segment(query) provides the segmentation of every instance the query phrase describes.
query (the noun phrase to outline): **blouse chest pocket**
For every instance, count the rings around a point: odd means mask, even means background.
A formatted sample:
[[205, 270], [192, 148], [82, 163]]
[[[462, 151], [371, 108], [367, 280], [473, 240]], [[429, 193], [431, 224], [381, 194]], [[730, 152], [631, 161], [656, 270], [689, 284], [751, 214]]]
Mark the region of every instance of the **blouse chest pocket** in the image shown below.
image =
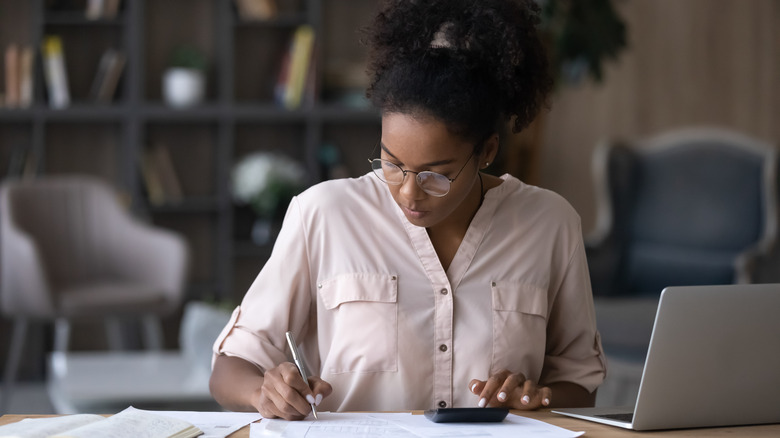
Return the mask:
[[322, 369], [326, 372], [334, 374], [352, 372], [397, 372], [398, 341], [397, 314], [397, 276], [389, 274], [377, 274], [355, 273], [341, 275], [318, 283], [318, 292], [322, 306], [319, 312], [320, 323], [319, 330], [320, 344], [329, 345], [329, 351], [323, 351]]
[[513, 282], [491, 282], [493, 329], [493, 352], [491, 372], [507, 369], [514, 372], [521, 372], [530, 378], [537, 379], [542, 367], [545, 352], [547, 319], [547, 290], [535, 285]]

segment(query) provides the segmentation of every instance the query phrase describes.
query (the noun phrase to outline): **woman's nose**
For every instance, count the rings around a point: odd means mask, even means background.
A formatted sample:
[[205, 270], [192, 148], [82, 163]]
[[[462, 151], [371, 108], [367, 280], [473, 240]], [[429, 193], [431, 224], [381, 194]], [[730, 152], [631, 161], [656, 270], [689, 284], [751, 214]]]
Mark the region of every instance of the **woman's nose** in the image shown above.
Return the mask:
[[409, 199], [419, 199], [425, 196], [425, 193], [419, 186], [416, 179], [416, 175], [411, 173], [407, 173], [401, 185], [400, 190], [401, 195]]

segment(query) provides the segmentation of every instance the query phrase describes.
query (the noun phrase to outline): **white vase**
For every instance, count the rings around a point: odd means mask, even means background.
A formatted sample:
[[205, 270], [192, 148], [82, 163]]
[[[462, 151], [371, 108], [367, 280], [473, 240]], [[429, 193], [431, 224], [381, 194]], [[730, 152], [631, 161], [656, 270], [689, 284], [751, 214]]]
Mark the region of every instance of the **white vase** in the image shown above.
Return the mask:
[[167, 104], [173, 107], [187, 107], [196, 105], [202, 102], [205, 94], [205, 76], [203, 71], [196, 69], [176, 67], [167, 69], [163, 76], [162, 90], [164, 99]]
[[212, 353], [211, 348], [218, 335], [230, 319], [231, 312], [202, 302], [192, 301], [185, 305], [179, 335], [179, 341], [182, 352], [189, 362], [203, 370], [210, 371]]

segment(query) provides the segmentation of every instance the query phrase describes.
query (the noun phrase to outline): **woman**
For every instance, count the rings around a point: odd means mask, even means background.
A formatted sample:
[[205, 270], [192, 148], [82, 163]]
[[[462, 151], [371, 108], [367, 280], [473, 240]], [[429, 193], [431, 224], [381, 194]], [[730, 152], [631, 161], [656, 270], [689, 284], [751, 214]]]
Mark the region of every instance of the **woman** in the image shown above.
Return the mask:
[[[500, 127], [510, 121], [515, 132], [525, 128], [542, 106], [551, 87], [546, 58], [535, 29], [538, 11], [532, 0], [385, 0], [367, 34], [371, 52], [369, 97], [382, 113], [382, 135], [371, 157], [372, 172], [359, 178], [328, 181], [315, 186], [293, 199], [271, 256], [216, 343], [211, 389], [216, 400], [230, 410], [256, 410], [268, 418], [301, 419], [311, 411], [310, 403], [324, 410], [404, 410], [470, 406], [506, 406], [517, 409], [592, 405], [606, 368], [597, 332], [579, 218], [567, 202], [554, 193], [527, 185], [507, 174], [499, 178], [479, 172], [497, 157]], [[284, 332], [295, 332], [313, 375], [307, 385], [290, 362]]]

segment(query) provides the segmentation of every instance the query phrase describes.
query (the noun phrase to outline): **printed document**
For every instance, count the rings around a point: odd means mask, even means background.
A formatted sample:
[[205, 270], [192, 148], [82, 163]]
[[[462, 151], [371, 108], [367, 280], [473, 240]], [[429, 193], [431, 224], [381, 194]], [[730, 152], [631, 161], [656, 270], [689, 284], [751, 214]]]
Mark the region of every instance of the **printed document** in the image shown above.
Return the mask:
[[265, 419], [261, 422], [250, 424], [250, 438], [265, 438], [269, 437], [292, 438], [300, 437], [313, 438], [360, 437], [405, 438], [443, 438], [447, 437], [494, 438], [525, 436], [542, 436], [546, 438], [571, 438], [581, 436], [585, 432], [575, 432], [540, 421], [511, 414], [501, 423], [433, 423], [422, 415], [414, 415], [407, 413], [336, 413], [320, 412], [318, 421], [310, 417], [302, 421], [271, 420]]

